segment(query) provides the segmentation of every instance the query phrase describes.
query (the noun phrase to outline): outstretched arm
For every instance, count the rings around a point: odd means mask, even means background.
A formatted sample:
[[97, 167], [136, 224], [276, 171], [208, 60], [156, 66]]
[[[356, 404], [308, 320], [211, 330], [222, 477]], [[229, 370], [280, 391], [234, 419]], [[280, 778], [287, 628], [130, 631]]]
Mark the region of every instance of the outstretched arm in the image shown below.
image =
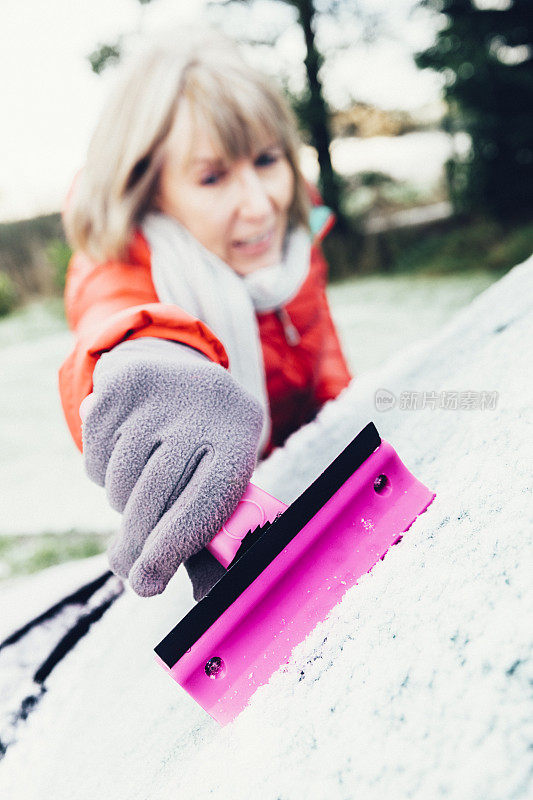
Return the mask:
[[131, 263], [113, 262], [95, 264], [82, 254], [75, 254], [69, 267], [65, 297], [67, 318], [75, 337], [73, 349], [61, 367], [59, 374], [59, 385], [62, 405], [70, 431], [78, 447], [82, 447], [79, 408], [81, 402], [92, 390], [94, 369], [102, 354], [111, 350], [121, 342], [142, 337], [157, 337], [176, 341], [198, 350], [214, 362], [227, 368], [228, 362], [224, 347], [208, 327], [175, 305], [159, 303], [151, 278], [149, 251], [142, 237], [138, 237], [136, 256]]

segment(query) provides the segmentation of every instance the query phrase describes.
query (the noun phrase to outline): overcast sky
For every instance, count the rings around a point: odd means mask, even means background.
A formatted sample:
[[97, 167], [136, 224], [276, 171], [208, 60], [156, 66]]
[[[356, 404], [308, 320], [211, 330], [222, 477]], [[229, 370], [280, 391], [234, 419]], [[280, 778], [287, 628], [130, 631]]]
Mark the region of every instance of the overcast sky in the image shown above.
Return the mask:
[[[114, 78], [112, 69], [97, 77], [91, 71], [86, 58], [99, 42], [113, 41], [119, 34], [152, 31], [183, 23], [206, 23], [217, 19], [205, 9], [205, 0], [157, 0], [143, 8], [134, 0], [7, 0], [3, 3], [0, 36], [0, 59], [2, 123], [0, 127], [0, 219], [15, 219], [58, 209], [74, 173], [82, 164], [91, 132], [104, 99]], [[342, 105], [351, 97], [389, 108], [416, 108], [437, 98], [440, 84], [436, 76], [416, 70], [411, 53], [428, 45], [433, 38], [434, 24], [427, 15], [409, 16], [415, 0], [364, 0], [374, 12], [386, 9], [387, 37], [368, 46], [349, 47], [331, 61], [323, 76], [330, 101]], [[276, 62], [293, 75], [293, 85], [297, 87], [302, 75], [303, 44], [299, 30], [291, 26], [292, 12], [286, 6], [263, 0], [251, 22], [255, 29], [264, 30], [281, 23], [285, 29], [277, 44]], [[339, 32], [334, 25], [327, 25], [321, 31], [323, 45], [333, 48]], [[254, 57], [267, 69], [269, 52], [265, 50]], [[353, 42], [357, 40], [358, 30], [353, 27]], [[349, 40], [352, 32], [344, 25]], [[235, 23], [240, 30], [244, 23]]]

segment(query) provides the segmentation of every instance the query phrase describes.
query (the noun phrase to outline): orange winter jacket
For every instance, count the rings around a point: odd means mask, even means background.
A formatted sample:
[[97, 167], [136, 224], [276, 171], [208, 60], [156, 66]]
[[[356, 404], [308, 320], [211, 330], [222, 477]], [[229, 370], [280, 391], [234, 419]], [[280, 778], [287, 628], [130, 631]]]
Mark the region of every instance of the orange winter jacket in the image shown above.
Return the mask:
[[[152, 280], [149, 245], [138, 230], [134, 236], [126, 262], [112, 261], [97, 265], [82, 253], [74, 253], [68, 270], [65, 297], [67, 320], [76, 337], [74, 348], [61, 367], [59, 374], [60, 395], [68, 426], [78, 447], [82, 448], [79, 408], [81, 402], [92, 390], [93, 371], [99, 357], [124, 340], [152, 336], [176, 341], [191, 346], [227, 369], [228, 359], [223, 345], [205, 324], [174, 305], [159, 302]], [[271, 439], [265, 455], [274, 447], [281, 445], [288, 435], [310, 420], [327, 400], [335, 398], [349, 382], [351, 377], [332, 321], [325, 291], [327, 266], [319, 246], [320, 233], [312, 246], [309, 272], [297, 295], [282, 308], [257, 315], [272, 422]], [[323, 236], [331, 226], [329, 221], [321, 232]]]

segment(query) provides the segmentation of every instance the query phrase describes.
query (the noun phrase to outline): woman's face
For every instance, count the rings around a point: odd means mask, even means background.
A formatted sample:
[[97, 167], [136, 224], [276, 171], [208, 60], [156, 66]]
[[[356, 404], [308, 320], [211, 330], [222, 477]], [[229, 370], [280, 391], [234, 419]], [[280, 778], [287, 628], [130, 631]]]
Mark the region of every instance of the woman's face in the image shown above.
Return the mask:
[[284, 152], [277, 142], [269, 142], [250, 156], [230, 162], [220, 158], [206, 132], [194, 129], [186, 105], [182, 104], [169, 138], [166, 158], [162, 169], [157, 204], [159, 209], [180, 221], [201, 244], [224, 261], [238, 274], [245, 275], [281, 261], [283, 243], [288, 223], [288, 214], [294, 195], [294, 175]]

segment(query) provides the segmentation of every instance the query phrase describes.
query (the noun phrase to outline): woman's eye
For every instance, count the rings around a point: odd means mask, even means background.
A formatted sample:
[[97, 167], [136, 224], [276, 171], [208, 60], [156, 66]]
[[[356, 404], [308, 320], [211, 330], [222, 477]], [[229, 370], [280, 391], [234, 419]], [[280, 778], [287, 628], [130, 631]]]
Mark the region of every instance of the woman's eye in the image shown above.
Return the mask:
[[274, 152], [264, 152], [257, 157], [255, 161], [256, 166], [261, 167], [270, 165], [276, 163], [279, 157], [278, 153]]
[[220, 172], [213, 172], [201, 177], [200, 184], [206, 186], [214, 185], [222, 179], [224, 173]]

